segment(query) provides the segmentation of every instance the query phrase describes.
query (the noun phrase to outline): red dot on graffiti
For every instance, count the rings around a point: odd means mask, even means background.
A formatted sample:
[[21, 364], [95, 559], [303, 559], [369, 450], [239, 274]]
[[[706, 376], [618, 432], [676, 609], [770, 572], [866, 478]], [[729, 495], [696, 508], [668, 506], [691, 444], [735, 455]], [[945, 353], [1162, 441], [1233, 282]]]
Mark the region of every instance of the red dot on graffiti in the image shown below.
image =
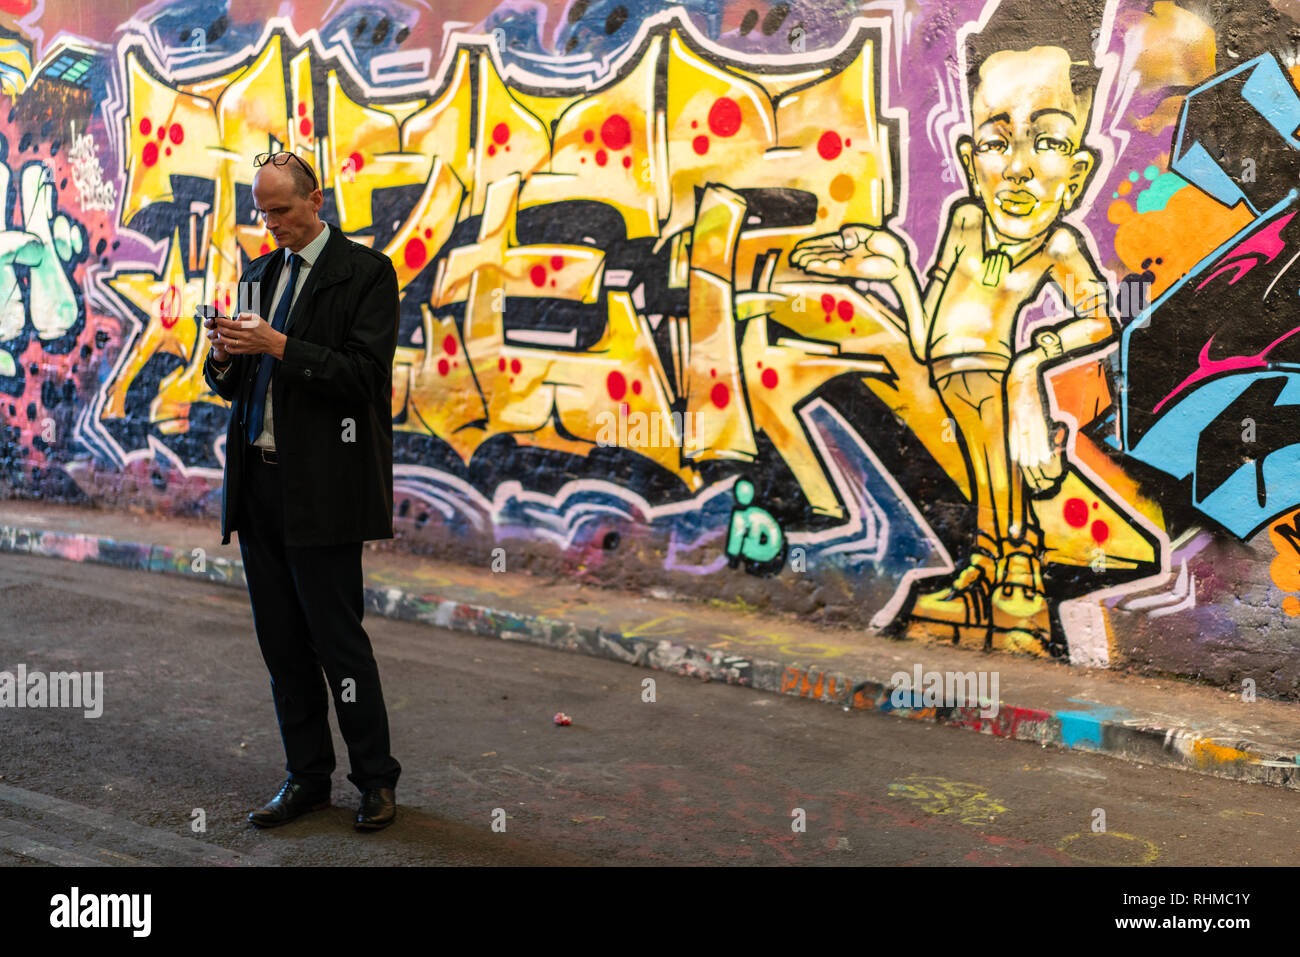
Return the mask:
[[404, 261], [408, 269], [415, 270], [421, 268], [426, 261], [427, 255], [425, 244], [419, 238], [411, 238], [406, 244], [404, 250]]
[[504, 371], [506, 367], [506, 360], [503, 358], [499, 358], [498, 363], [498, 367], [499, 371]]
[[432, 229], [427, 227], [424, 231], [424, 237], [427, 239], [431, 239], [433, 234]]
[[585, 163], [586, 161], [586, 157], [581, 157], [580, 160], [581, 163]]
[[184, 137], [184, 132], [181, 124], [177, 123], [171, 126], [169, 132], [169, 137], [172, 143], [179, 146], [183, 141]]
[[601, 138], [606, 147], [612, 150], [621, 150], [631, 143], [631, 127], [627, 119], [620, 114], [616, 114], [606, 119], [601, 128]]
[[139, 126], [139, 130], [142, 135], [149, 135], [152, 129], [152, 121], [146, 117], [141, 119]]
[[757, 368], [761, 369], [763, 368], [763, 364], [761, 361], [757, 362]]
[[710, 396], [711, 400], [716, 407], [720, 409], [725, 408], [729, 401], [729, 389], [724, 383], [716, 383], [711, 391]]
[[607, 375], [606, 386], [611, 399], [615, 401], [621, 400], [626, 393], [627, 389], [627, 385], [626, 380], [623, 374], [617, 370], [613, 370]]
[[848, 322], [854, 317], [854, 309], [852, 303], [846, 299], [839, 302], [837, 306], [837, 313], [842, 321]]
[[710, 369], [710, 374], [711, 378], [716, 378], [716, 369]]
[[1063, 515], [1068, 524], [1075, 528], [1081, 528], [1087, 523], [1088, 511], [1086, 502], [1079, 498], [1071, 498], [1064, 504]]
[[157, 128], [157, 137], [160, 141], [165, 139], [167, 131], [167, 127], [164, 123]]
[[443, 341], [443, 350], [450, 356], [454, 356], [457, 351], [457, 344], [454, 336], [448, 334]]
[[831, 323], [832, 321], [832, 315], [828, 314], [825, 319], [826, 324], [827, 323]]
[[625, 169], [628, 168], [632, 165], [632, 161], [630, 156], [624, 156], [622, 162]]
[[640, 380], [634, 380], [632, 384], [632, 390], [635, 395], [640, 395], [642, 391], [642, 385]]
[[828, 313], [832, 312], [836, 306], [836, 300], [834, 296], [828, 293], [821, 295], [821, 305], [824, 311]]
[[1092, 504], [1092, 508], [1095, 510], [1099, 508], [1099, 503], [1095, 501]]
[[170, 285], [161, 298], [159, 304], [160, 320], [165, 328], [169, 329], [176, 324], [179, 318], [178, 311], [175, 307], [178, 297], [178, 291], [174, 285]]
[[448, 360], [445, 358], [440, 358], [438, 362], [438, 370], [440, 375], [445, 376], [448, 374], [450, 367]]
[[844, 143], [844, 144], [846, 148], [851, 146], [851, 139], [849, 138], [845, 138]]
[[1095, 520], [1091, 526], [1091, 534], [1094, 540], [1099, 544], [1103, 542], [1108, 538], [1110, 533], [1107, 523], [1101, 520]]
[[490, 143], [487, 148], [487, 152], [489, 156], [494, 156], [496, 152], [496, 146]]
[[507, 124], [503, 122], [498, 124], [493, 128], [492, 137], [495, 143], [502, 145], [508, 142], [510, 135], [510, 130]]
[[840, 155], [843, 145], [839, 134], [833, 131], [825, 131], [819, 139], [817, 147], [820, 156], [826, 160], [832, 160]]
[[855, 326], [850, 328], [850, 333], [853, 334], [856, 332]]
[[352, 152], [348, 158], [355, 173], [358, 172], [364, 167], [364, 160], [362, 156], [359, 152]]
[[718, 136], [729, 137], [733, 135], [740, 129], [742, 118], [740, 106], [736, 101], [728, 97], [721, 97], [714, 102], [708, 114], [708, 125], [711, 132]]
[[607, 164], [608, 158], [608, 153], [603, 149], [596, 151], [595, 160], [598, 165], [603, 167]]
[[761, 379], [763, 385], [767, 388], [771, 389], [776, 387], [778, 383], [778, 373], [773, 369], [769, 368], [764, 370]]
[[692, 142], [692, 146], [695, 152], [699, 155], [704, 155], [709, 150], [709, 137], [701, 135], [694, 138]]
[[297, 112], [300, 117], [306, 115], [307, 109], [307, 104], [304, 102], [299, 102], [297, 106]]
[[538, 287], [544, 286], [547, 278], [546, 270], [542, 265], [534, 265], [530, 271], [530, 278], [534, 285]]
[[142, 154], [142, 161], [147, 166], [152, 166], [156, 164], [159, 152], [157, 144], [151, 141], [144, 146]]
[[698, 121], [693, 120], [691, 123], [691, 127], [693, 128], [697, 128], [698, 126]]
[[310, 119], [304, 118], [300, 120], [299, 127], [299, 132], [302, 137], [307, 137], [311, 135], [312, 129], [312, 124]]
[[167, 147], [165, 151], [165, 155], [170, 156], [172, 151], [170, 147]]
[[588, 143], [592, 143], [595, 137], [594, 131], [589, 129], [584, 131], [583, 136], [584, 141]]
[[555, 255], [551, 259], [551, 268], [558, 271], [563, 268], [564, 264], [563, 256]]
[[511, 361], [511, 371], [516, 374], [517, 374], [521, 371], [522, 365], [519, 359], [516, 358]]
[[260, 249], [260, 254], [265, 255], [271, 251], [271, 245], [267, 242], [262, 242]]

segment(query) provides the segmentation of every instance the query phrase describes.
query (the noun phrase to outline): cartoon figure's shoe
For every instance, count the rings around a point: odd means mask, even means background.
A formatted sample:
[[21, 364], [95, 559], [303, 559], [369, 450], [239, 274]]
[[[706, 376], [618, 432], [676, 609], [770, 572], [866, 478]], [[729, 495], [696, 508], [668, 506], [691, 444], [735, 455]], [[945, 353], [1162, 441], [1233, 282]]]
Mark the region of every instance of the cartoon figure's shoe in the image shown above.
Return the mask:
[[995, 651], [1038, 657], [1052, 657], [1047, 638], [1040, 633], [1021, 630], [1001, 631], [993, 630], [990, 648]]
[[956, 630], [963, 627], [984, 629], [986, 633], [991, 624], [991, 595], [996, 565], [995, 557], [987, 547], [992, 543], [980, 541], [966, 563], [946, 587], [918, 596], [911, 611], [911, 616], [919, 620], [946, 624], [954, 627], [954, 642], [961, 636]]
[[1007, 633], [996, 635], [993, 642], [995, 648], [1046, 657], [1051, 656], [1048, 649], [1051, 637], [1050, 613], [1042, 582], [1042, 562], [1032, 541], [1004, 542], [1004, 552], [998, 562], [991, 599], [992, 626], [998, 632]]

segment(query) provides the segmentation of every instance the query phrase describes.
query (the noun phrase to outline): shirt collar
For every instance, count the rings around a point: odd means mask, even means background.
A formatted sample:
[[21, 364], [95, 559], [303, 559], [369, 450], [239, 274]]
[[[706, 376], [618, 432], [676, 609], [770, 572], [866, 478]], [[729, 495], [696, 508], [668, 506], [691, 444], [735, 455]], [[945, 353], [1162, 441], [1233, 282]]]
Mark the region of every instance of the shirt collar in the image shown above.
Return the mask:
[[[316, 238], [314, 239], [297, 254], [304, 260], [305, 265], [309, 268], [313, 266], [328, 240], [330, 229], [328, 224], [322, 224], [323, 228]], [[291, 251], [285, 248], [285, 263], [288, 264]]]
[[986, 258], [990, 251], [999, 250], [1007, 254], [1012, 268], [1017, 268], [1041, 248], [1045, 244], [1047, 237], [1046, 233], [1035, 236], [1027, 240], [1013, 243], [999, 243], [991, 222], [991, 217], [985, 212], [982, 235], [983, 245], [982, 252]]

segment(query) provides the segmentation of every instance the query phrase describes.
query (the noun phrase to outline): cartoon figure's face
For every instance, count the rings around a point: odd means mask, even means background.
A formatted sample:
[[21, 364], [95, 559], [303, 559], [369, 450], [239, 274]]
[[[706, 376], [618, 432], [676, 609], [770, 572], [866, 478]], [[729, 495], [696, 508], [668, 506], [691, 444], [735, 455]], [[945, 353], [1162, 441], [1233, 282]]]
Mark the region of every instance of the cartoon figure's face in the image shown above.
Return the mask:
[[1096, 157], [1082, 145], [1092, 95], [1086, 93], [1077, 95], [1071, 91], [1068, 54], [1060, 47], [1037, 47], [1028, 51], [1001, 51], [990, 56], [981, 67], [979, 83], [972, 93], [972, 138], [963, 137], [958, 147], [972, 190], [982, 202], [996, 230], [1009, 240], [1026, 240], [1042, 234], [1079, 200]]

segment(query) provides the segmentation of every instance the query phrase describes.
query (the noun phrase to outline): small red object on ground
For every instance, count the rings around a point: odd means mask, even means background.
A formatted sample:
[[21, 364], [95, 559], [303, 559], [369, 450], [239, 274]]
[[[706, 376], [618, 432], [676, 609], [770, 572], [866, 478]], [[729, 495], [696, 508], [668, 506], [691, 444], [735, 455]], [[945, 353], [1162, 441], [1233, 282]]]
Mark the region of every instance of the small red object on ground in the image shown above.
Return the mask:
[[571, 718], [562, 712], [557, 712], [554, 717], [554, 723], [557, 725], [571, 725]]

